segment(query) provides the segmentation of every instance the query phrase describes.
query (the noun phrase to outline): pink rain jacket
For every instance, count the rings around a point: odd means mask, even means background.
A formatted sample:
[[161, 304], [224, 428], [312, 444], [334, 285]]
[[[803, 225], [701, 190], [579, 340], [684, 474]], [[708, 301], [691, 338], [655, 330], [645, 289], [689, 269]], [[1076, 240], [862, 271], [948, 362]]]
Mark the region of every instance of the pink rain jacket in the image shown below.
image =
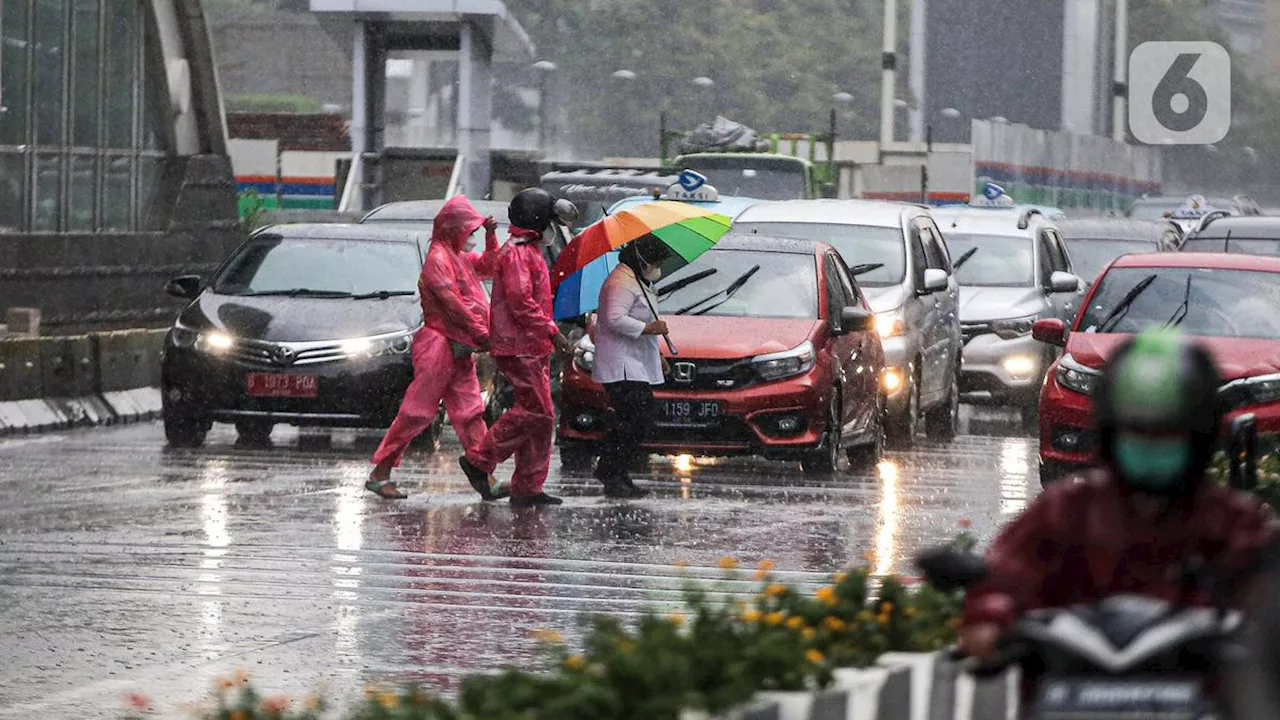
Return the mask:
[[463, 247], [470, 235], [483, 225], [485, 219], [464, 196], [455, 196], [446, 202], [434, 220], [431, 244], [418, 283], [420, 299], [425, 326], [456, 342], [475, 348], [481, 347], [489, 339], [489, 304], [481, 279], [492, 278], [499, 254], [496, 232], [487, 232], [484, 253], [462, 251]]
[[517, 356], [536, 357], [549, 356], [554, 350], [552, 339], [560, 331], [553, 319], [553, 310], [548, 268], [541, 249], [535, 238], [540, 237], [540, 233], [513, 227], [510, 241], [499, 250], [493, 290], [490, 319], [492, 331], [491, 354], [495, 356]]

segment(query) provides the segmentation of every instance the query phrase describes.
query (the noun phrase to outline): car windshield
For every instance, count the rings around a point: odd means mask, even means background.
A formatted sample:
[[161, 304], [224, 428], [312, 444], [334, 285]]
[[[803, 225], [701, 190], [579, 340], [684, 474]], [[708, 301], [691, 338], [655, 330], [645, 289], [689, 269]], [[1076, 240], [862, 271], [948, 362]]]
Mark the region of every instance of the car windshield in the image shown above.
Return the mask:
[[1077, 275], [1087, 281], [1091, 281], [1113, 260], [1123, 255], [1130, 254], [1157, 252], [1159, 248], [1155, 242], [1136, 240], [1095, 239], [1072, 239], [1067, 242], [1072, 265]]
[[948, 233], [945, 237], [953, 259], [958, 260], [976, 247], [976, 251], [955, 271], [960, 285], [978, 287], [1030, 287], [1035, 284], [1034, 269], [1034, 252], [1032, 240], [1029, 236], [983, 235]]
[[721, 195], [743, 196], [765, 200], [779, 200], [802, 199], [806, 197], [805, 177], [806, 171], [803, 163], [788, 161], [781, 162], [740, 158], [700, 158], [694, 157], [684, 163], [687, 168], [705, 175]]
[[358, 295], [383, 291], [394, 293], [415, 293], [417, 277], [421, 269], [421, 259], [413, 243], [366, 240], [295, 238], [272, 234], [254, 237], [232, 257], [213, 283], [213, 290], [219, 294], [240, 295], [302, 291], [312, 294], [332, 293]]
[[[660, 281], [658, 289], [709, 269], [716, 269], [715, 273], [663, 296], [660, 301], [660, 313], [665, 315], [676, 314], [685, 309], [684, 314], [731, 317], [817, 319], [817, 277], [813, 256], [808, 254], [755, 251], [717, 250], [707, 252], [694, 262]], [[727, 292], [737, 285], [737, 291]]]
[[1134, 298], [1126, 311], [1122, 311], [1109, 332], [1126, 334], [1139, 332], [1148, 327], [1172, 322], [1184, 333], [1203, 336], [1280, 339], [1280, 275], [1268, 272], [1196, 268], [1121, 268], [1111, 270], [1101, 279], [1097, 290], [1078, 325], [1084, 333], [1096, 332], [1118, 304], [1143, 279], [1154, 274], [1155, 280]]
[[1230, 239], [1224, 237], [1216, 238], [1194, 238], [1189, 240], [1184, 247], [1185, 252], [1204, 252], [1219, 253], [1223, 252], [1239, 254], [1265, 255], [1270, 256], [1280, 255], [1280, 239], [1260, 239], [1238, 238], [1233, 235]]
[[902, 231], [898, 228], [828, 223], [774, 222], [741, 222], [734, 225], [735, 230], [741, 232], [757, 232], [762, 235], [825, 242], [838, 250], [849, 267], [865, 264], [879, 264], [883, 267], [858, 276], [858, 283], [865, 286], [888, 286], [901, 284], [905, 276], [905, 246]]

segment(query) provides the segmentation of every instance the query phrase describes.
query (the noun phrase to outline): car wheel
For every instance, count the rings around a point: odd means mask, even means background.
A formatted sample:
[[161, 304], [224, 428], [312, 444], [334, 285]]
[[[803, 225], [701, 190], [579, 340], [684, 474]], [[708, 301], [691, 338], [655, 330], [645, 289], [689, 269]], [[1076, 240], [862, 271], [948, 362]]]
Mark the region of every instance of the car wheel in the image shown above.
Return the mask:
[[959, 383], [959, 370], [957, 365], [950, 383], [947, 399], [944, 403], [930, 410], [926, 416], [926, 432], [929, 438], [933, 440], [948, 442], [954, 440], [958, 431], [958, 420], [960, 400], [958, 387]]
[[593, 470], [597, 454], [588, 448], [575, 446], [561, 446], [560, 451], [561, 468], [567, 472], [577, 474], [584, 474]]
[[1061, 465], [1051, 461], [1042, 461], [1039, 466], [1039, 474], [1041, 487], [1045, 488], [1069, 475], [1069, 470]]
[[162, 408], [163, 423], [166, 440], [170, 447], [181, 448], [197, 448], [204, 444], [209, 429], [209, 423], [197, 415], [180, 411], [165, 403]]
[[268, 421], [254, 420], [242, 420], [235, 423], [239, 442], [248, 445], [269, 445], [274, 424]]
[[918, 378], [918, 370], [909, 376], [908, 387], [904, 389], [907, 394], [907, 406], [904, 413], [891, 419], [890, 426], [888, 430], [889, 438], [893, 445], [901, 449], [908, 449], [914, 446], [916, 438], [919, 432], [920, 416], [920, 384]]
[[842, 445], [842, 403], [839, 391], [835, 391], [833, 395], [828, 415], [828, 429], [821, 447], [810, 452], [801, 461], [802, 469], [805, 474], [812, 475], [828, 475], [836, 472], [839, 468], [839, 461]]
[[440, 450], [444, 419], [444, 414], [442, 410], [436, 416], [430, 425], [409, 444], [415, 450], [433, 454]]
[[884, 404], [882, 399], [880, 407], [876, 414], [875, 425], [872, 431], [873, 442], [847, 448], [847, 457], [853, 471], [858, 472], [873, 471], [880, 461], [885, 447], [885, 421]]

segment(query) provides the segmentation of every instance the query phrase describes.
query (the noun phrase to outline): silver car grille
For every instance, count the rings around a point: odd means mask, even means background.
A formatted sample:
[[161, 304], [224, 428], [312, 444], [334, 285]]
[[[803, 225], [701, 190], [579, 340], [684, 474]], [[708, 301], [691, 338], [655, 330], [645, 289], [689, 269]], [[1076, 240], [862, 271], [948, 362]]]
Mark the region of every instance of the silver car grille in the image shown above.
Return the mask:
[[346, 360], [351, 356], [344, 350], [341, 342], [330, 341], [308, 342], [270, 342], [242, 339], [237, 341], [230, 353], [234, 359], [245, 364], [277, 368], [303, 366]]

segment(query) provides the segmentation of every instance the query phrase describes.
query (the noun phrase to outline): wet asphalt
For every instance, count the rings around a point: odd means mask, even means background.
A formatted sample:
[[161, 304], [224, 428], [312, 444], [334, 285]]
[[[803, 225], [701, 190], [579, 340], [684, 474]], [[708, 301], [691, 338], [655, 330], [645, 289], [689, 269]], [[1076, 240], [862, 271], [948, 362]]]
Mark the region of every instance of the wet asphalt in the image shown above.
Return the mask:
[[[0, 439], [0, 717], [120, 717], [124, 693], [146, 693], [167, 717], [207, 698], [215, 678], [243, 667], [268, 694], [355, 696], [368, 681], [412, 681], [447, 693], [467, 673], [538, 663], [532, 629], [557, 629], [573, 642], [585, 612], [632, 616], [644, 609], [675, 607], [687, 575], [717, 580], [719, 592], [747, 595], [754, 587], [749, 570], [761, 559], [773, 560], [782, 579], [814, 587], [830, 572], [868, 562], [877, 573], [914, 574], [910, 559], [917, 550], [952, 538], [965, 520], [984, 541], [1037, 491], [1036, 440], [1021, 435], [1009, 415], [966, 412], [962, 437], [946, 445], [922, 442], [913, 451], [888, 453], [876, 472], [810, 479], [795, 466], [744, 459], [653, 458], [639, 482], [654, 493], [641, 501], [608, 501], [591, 478], [553, 473], [546, 489], [567, 499], [562, 507], [512, 510], [505, 502], [482, 504], [457, 469], [458, 444], [448, 436], [438, 454], [410, 454], [395, 477], [411, 499], [383, 502], [362, 488], [378, 437], [342, 431], [323, 437], [277, 427], [271, 448], [238, 447], [232, 430], [220, 425], [200, 450], [166, 450], [159, 423]], [[749, 568], [728, 581], [716, 563], [728, 555]]]

